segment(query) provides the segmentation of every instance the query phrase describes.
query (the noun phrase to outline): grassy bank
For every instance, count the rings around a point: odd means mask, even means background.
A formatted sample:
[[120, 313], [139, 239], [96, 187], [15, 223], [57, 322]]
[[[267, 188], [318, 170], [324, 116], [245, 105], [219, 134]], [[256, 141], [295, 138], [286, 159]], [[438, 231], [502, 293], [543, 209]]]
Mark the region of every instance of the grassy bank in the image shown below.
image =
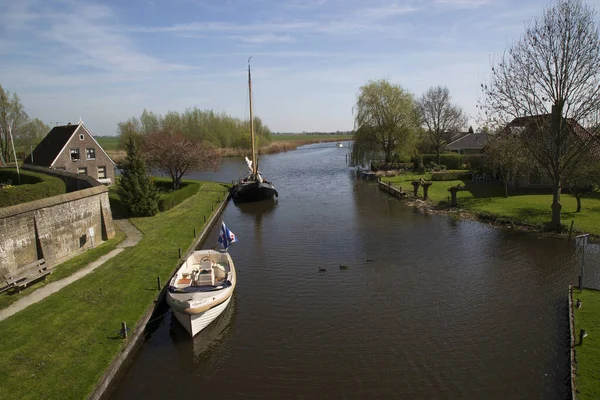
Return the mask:
[[[575, 380], [575, 386], [577, 390], [577, 396], [578, 400], [594, 400], [600, 398], [600, 291], [585, 290], [580, 293], [578, 289], [574, 289], [573, 294], [573, 301], [576, 302], [576, 298], [582, 300], [582, 307], [578, 309], [574, 308], [575, 326], [575, 344], [577, 362]], [[583, 341], [583, 345], [579, 345], [579, 335], [580, 329], [584, 329], [588, 335]]]
[[[458, 208], [478, 214], [487, 214], [511, 220], [518, 223], [541, 227], [551, 219], [552, 194], [513, 193], [509, 192], [509, 197], [505, 199], [503, 185], [494, 183], [473, 183], [469, 180], [463, 181], [435, 181], [429, 189], [429, 196], [433, 204], [442, 208], [447, 208], [450, 194], [447, 188], [461, 184], [465, 186], [465, 190], [457, 192]], [[563, 193], [561, 197], [563, 224], [568, 225], [574, 220], [574, 227], [577, 231], [590, 233], [600, 237], [600, 194], [596, 193], [582, 200], [582, 209], [581, 213], [576, 213], [576, 199], [571, 195]], [[406, 191], [412, 194], [411, 180], [422, 178], [426, 180], [431, 180], [431, 174], [403, 174], [395, 177], [382, 177], [382, 181], [391, 182], [396, 187], [400, 186]], [[418, 195], [422, 196], [422, 191], [420, 187]]]
[[34, 305], [0, 323], [0, 357], [3, 361], [0, 367], [0, 398], [38, 399], [42, 398], [79, 399], [87, 396], [124, 343], [119, 334], [121, 321], [126, 321], [130, 327], [134, 326], [158, 294], [156, 283], [157, 275], [165, 282], [178, 263], [177, 248], [184, 250], [193, 242], [193, 228], [200, 232], [203, 227], [204, 216], [211, 216], [216, 194], [224, 194], [227, 188], [220, 184], [203, 182], [198, 193], [169, 211], [147, 218], [135, 218], [130, 220], [145, 236], [135, 247], [128, 248], [87, 276]]
[[0, 294], [0, 309], [4, 309], [20, 299], [31, 294], [36, 290], [52, 282], [60, 280], [69, 276], [85, 267], [91, 262], [96, 260], [115, 249], [118, 244], [125, 239], [125, 234], [115, 226], [116, 233], [114, 238], [99, 245], [93, 249], [87, 251], [55, 267], [52, 273], [46, 277], [46, 280], [41, 280], [28, 286], [20, 294], [12, 290], [6, 291]]

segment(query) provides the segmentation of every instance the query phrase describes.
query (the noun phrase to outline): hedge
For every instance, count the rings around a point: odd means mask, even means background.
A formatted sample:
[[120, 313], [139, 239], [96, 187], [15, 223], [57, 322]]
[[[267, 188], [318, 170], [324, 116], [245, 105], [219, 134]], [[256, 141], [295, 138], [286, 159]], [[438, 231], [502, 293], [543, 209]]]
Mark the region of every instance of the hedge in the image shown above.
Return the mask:
[[15, 169], [4, 168], [0, 170], [0, 182], [3, 183], [11, 182], [12, 187], [5, 187], [0, 189], [0, 207], [5, 207], [25, 203], [66, 193], [66, 184], [59, 178], [44, 174], [21, 170], [20, 173], [20, 185], [19, 178]]
[[[450, 170], [479, 168], [483, 163], [483, 159], [481, 154], [467, 154], [449, 153], [440, 154], [440, 165], [445, 165]], [[423, 165], [428, 165], [432, 162], [437, 163], [437, 156], [434, 154], [425, 154], [421, 155], [423, 159]], [[419, 156], [415, 156], [412, 159], [416, 166], [418, 161], [417, 159]]]
[[[158, 205], [159, 210], [163, 212], [172, 208], [197, 193], [200, 186], [200, 182], [188, 181], [182, 181], [178, 190], [165, 193], [161, 193]], [[155, 184], [162, 190], [166, 186], [171, 189], [172, 185], [170, 180], [167, 182], [156, 179]], [[169, 185], [165, 185], [166, 182]]]
[[464, 180], [471, 180], [471, 173], [468, 171], [441, 171], [439, 172], [433, 172], [431, 178], [432, 181], [443, 181]]

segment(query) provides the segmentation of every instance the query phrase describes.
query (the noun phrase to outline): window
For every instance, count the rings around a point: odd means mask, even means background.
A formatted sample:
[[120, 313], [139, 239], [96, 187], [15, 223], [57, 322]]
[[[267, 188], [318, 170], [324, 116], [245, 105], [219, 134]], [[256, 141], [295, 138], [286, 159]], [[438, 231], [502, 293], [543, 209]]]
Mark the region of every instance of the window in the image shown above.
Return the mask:
[[79, 148], [74, 148], [70, 149], [70, 157], [72, 161], [75, 161], [80, 160], [80, 152]]
[[84, 134], [80, 134], [79, 137], [80, 140], [84, 140]]
[[95, 149], [93, 148], [87, 148], [86, 151], [87, 160], [95, 160]]
[[78, 168], [77, 172], [78, 174], [82, 174], [87, 175], [87, 168], [85, 167], [82, 167]]
[[104, 166], [100, 166], [97, 168], [98, 178], [99, 179], [106, 179], [106, 167]]

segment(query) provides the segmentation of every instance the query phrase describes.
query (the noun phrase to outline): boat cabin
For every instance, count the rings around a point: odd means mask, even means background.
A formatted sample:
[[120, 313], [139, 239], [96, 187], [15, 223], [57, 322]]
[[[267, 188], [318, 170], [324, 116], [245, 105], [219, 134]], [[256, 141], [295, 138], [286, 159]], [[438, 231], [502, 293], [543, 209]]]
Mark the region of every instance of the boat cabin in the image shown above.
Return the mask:
[[231, 269], [226, 255], [216, 254], [207, 255], [205, 254], [192, 254], [184, 263], [171, 282], [171, 286], [177, 289], [211, 287], [218, 287], [224, 285], [227, 281]]

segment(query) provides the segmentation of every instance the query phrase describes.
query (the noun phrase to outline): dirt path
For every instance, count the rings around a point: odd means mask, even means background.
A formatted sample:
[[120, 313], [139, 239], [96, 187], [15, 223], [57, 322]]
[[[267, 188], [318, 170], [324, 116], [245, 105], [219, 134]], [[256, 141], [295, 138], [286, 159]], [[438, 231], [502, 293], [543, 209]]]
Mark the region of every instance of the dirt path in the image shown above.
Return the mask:
[[15, 302], [5, 309], [0, 310], [0, 321], [1, 321], [21, 311], [27, 307], [40, 301], [73, 282], [87, 275], [108, 260], [114, 257], [128, 247], [136, 245], [141, 239], [143, 235], [136, 227], [124, 218], [123, 220], [114, 220], [114, 224], [126, 234], [126, 239], [119, 244], [116, 249], [101, 257], [97, 260], [90, 263], [87, 266], [73, 274], [61, 280], [54, 282], [48, 284]]

